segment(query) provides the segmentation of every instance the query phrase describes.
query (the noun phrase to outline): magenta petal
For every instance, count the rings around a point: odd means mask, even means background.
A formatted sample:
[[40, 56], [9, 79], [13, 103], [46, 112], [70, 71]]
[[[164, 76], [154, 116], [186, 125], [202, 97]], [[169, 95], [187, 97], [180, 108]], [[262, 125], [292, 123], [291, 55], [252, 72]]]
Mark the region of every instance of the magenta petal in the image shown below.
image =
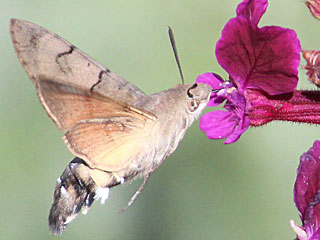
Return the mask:
[[259, 89], [271, 95], [286, 93], [294, 90], [298, 81], [298, 68], [300, 61], [300, 43], [296, 35], [295, 31], [279, 27], [268, 27], [260, 28], [243, 17], [237, 17], [230, 20], [222, 31], [222, 35], [216, 46], [216, 55], [219, 63], [233, 78], [241, 92], [248, 88], [255, 89]]
[[314, 239], [315, 240], [319, 240], [320, 238], [320, 225], [319, 227], [320, 221], [319, 223], [320, 217], [320, 211], [319, 198], [318, 201], [315, 205], [312, 201], [309, 207], [309, 210], [311, 214], [309, 219], [304, 221], [304, 225], [308, 238], [308, 240]]
[[236, 131], [229, 136], [226, 141], [225, 144], [229, 144], [237, 141], [244, 132], [249, 128], [250, 124], [250, 119], [246, 117], [244, 117], [244, 119], [240, 121], [240, 123], [236, 130]]
[[307, 239], [309, 240], [319, 240], [320, 238], [320, 231], [317, 231], [317, 232], [313, 234], [310, 238]]
[[233, 114], [229, 112], [220, 110], [218, 110], [211, 112], [207, 113], [201, 117], [200, 122], [200, 129], [206, 133], [208, 138], [215, 139], [220, 139], [224, 138], [228, 136], [234, 131], [236, 124], [236, 122], [232, 121], [232, 118]]
[[306, 230], [308, 238], [308, 240], [319, 240], [320, 238], [320, 230], [318, 230], [315, 232], [310, 232], [309, 234], [308, 230]]
[[213, 93], [207, 105], [207, 106], [212, 107], [218, 106], [219, 105], [226, 100], [224, 97], [215, 96], [217, 95]]
[[320, 187], [320, 141], [317, 140], [309, 150], [301, 156], [299, 166], [297, 170], [297, 176], [294, 189], [294, 200], [297, 207], [300, 213], [301, 220], [304, 224], [315, 219], [320, 220], [320, 208], [319, 201], [320, 193], [319, 195]]
[[236, 12], [237, 12], [237, 16], [241, 16], [246, 17], [253, 23], [257, 26], [262, 16], [265, 12], [267, 8], [268, 4], [268, 1], [266, 0], [243, 0], [238, 6]]
[[207, 73], [202, 74], [197, 77], [196, 82], [197, 83], [205, 83], [211, 86], [213, 90], [220, 89], [221, 87], [221, 83], [225, 82], [224, 81], [219, 75], [211, 72], [207, 72]]

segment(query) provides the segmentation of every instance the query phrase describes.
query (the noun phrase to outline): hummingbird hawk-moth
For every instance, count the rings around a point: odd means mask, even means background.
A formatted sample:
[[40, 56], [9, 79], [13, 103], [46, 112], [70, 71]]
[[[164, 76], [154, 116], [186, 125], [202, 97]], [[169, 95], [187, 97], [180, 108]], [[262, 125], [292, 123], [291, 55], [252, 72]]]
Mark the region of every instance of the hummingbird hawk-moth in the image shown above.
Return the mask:
[[69, 150], [76, 156], [68, 165], [56, 183], [53, 201], [49, 216], [49, 226], [52, 233], [57, 234], [62, 234], [67, 224], [75, 218], [80, 211], [86, 213], [94, 201], [100, 198], [102, 203], [107, 200], [110, 188], [139, 177], [145, 178], [143, 182], [128, 204], [129, 207], [142, 190], [153, 171], [177, 148], [186, 131], [208, 103], [212, 90], [210, 86], [202, 83], [196, 84], [180, 84], [173, 88], [149, 95], [111, 71], [65, 40], [54, 33], [34, 23], [16, 19], [11, 19], [10, 28], [13, 45], [20, 61], [25, 70], [35, 85], [40, 102], [49, 116], [64, 134], [63, 139]]

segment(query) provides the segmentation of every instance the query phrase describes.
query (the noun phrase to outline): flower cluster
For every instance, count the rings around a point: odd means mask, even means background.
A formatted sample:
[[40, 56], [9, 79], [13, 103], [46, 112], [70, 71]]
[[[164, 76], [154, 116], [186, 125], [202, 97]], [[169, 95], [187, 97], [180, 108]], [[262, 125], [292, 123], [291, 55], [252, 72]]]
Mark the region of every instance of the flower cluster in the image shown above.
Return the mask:
[[[223, 30], [220, 38], [217, 43], [215, 52], [218, 62], [229, 75], [226, 81], [216, 73], [209, 72], [198, 76], [196, 82], [207, 83], [214, 89], [208, 106], [213, 107], [223, 104], [224, 110], [216, 110], [205, 114], [200, 120], [200, 128], [212, 139], [221, 139], [226, 138], [225, 144], [234, 143], [250, 127], [260, 126], [275, 120], [320, 124], [320, 90], [306, 91], [296, 89], [298, 81], [298, 71], [301, 51], [307, 63], [304, 67], [311, 82], [320, 88], [320, 51], [310, 50], [301, 50], [300, 43], [294, 30], [275, 26], [269, 26], [259, 27], [258, 24], [268, 5], [268, 0], [243, 0], [237, 7], [236, 16], [228, 21]], [[294, 191], [294, 201], [297, 207], [303, 226], [298, 226], [291, 220], [291, 225], [296, 234], [298, 240], [320, 240], [320, 141], [315, 141], [313, 147], [301, 156]], [[320, 21], [320, 0], [306, 0], [306, 4], [312, 15]]]
[[290, 29], [275, 26], [257, 27], [260, 19], [266, 10], [268, 4], [268, 0], [244, 0], [238, 6], [236, 11], [237, 16], [229, 20], [222, 31], [222, 35], [216, 45], [216, 56], [219, 63], [226, 71], [229, 75], [229, 80], [225, 82], [218, 74], [208, 73], [198, 76], [196, 81], [206, 83], [212, 86], [216, 91], [212, 96], [209, 107], [226, 101], [224, 107], [227, 111], [218, 110], [213, 112], [208, 113], [201, 118], [200, 127], [206, 133], [209, 138], [216, 139], [227, 138], [225, 143], [232, 143], [238, 140], [242, 133], [246, 131], [250, 125], [253, 125], [250, 120], [249, 112], [252, 112], [251, 106], [247, 96], [249, 90], [253, 90], [258, 93], [273, 96], [293, 92], [297, 86], [298, 80], [298, 68], [300, 61], [300, 43], [295, 32]]

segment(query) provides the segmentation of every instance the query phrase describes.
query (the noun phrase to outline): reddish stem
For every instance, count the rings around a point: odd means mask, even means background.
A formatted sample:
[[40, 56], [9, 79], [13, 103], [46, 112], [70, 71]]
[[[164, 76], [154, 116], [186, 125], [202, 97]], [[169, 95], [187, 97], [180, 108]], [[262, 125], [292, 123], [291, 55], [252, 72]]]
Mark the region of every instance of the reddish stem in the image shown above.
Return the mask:
[[292, 93], [274, 96], [268, 96], [258, 91], [254, 90], [248, 90], [246, 96], [248, 104], [247, 109], [247, 113], [250, 120], [251, 126], [260, 126], [274, 120], [297, 122], [301, 122], [313, 124], [320, 124], [320, 91], [301, 91], [297, 90]]

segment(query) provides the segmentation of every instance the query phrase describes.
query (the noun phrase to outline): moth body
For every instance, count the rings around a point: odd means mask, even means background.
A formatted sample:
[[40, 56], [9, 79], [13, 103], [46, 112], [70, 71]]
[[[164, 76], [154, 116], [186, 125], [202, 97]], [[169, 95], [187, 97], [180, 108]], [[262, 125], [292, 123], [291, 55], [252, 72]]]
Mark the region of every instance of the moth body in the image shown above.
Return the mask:
[[12, 18], [10, 28], [13, 45], [22, 65], [35, 85], [41, 103], [49, 116], [55, 123], [59, 129], [65, 133], [63, 138], [70, 151], [76, 156], [68, 165], [56, 183], [52, 205], [49, 216], [49, 226], [52, 233], [60, 234], [64, 231], [67, 224], [75, 218], [80, 211], [86, 214], [95, 199], [104, 203], [108, 198], [110, 188], [142, 176], [144, 181], [127, 205], [130, 206], [142, 190], [150, 176], [172, 152], [176, 149], [184, 134], [208, 103], [212, 89], [207, 85], [202, 83], [181, 85], [149, 96], [138, 88], [105, 67], [62, 38], [36, 24]]

